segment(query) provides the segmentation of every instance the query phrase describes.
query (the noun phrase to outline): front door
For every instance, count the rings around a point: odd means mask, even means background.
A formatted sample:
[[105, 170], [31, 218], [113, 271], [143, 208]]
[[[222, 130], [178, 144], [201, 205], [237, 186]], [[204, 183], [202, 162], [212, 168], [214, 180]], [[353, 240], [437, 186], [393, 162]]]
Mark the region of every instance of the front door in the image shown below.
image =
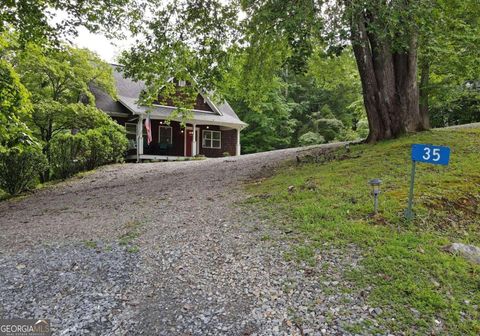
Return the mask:
[[[185, 142], [185, 156], [190, 157], [192, 156], [192, 150], [193, 132], [193, 128], [191, 127], [187, 127], [186, 129]], [[196, 129], [196, 142], [197, 146], [196, 151], [197, 155], [199, 152], [199, 141], [198, 143], [199, 135], [200, 131], [198, 127]]]
[[192, 145], [193, 135], [193, 131], [191, 128], [187, 128], [186, 131], [186, 151], [185, 155], [188, 157], [192, 156]]

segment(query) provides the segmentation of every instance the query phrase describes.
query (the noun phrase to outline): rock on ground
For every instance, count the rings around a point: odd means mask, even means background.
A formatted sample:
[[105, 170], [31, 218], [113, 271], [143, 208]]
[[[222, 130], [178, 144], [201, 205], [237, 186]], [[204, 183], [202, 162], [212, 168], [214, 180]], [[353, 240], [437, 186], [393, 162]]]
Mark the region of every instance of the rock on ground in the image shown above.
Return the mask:
[[446, 251], [454, 254], [458, 254], [470, 261], [475, 263], [480, 264], [480, 248], [472, 245], [468, 245], [460, 243], [454, 243], [444, 247], [445, 252]]

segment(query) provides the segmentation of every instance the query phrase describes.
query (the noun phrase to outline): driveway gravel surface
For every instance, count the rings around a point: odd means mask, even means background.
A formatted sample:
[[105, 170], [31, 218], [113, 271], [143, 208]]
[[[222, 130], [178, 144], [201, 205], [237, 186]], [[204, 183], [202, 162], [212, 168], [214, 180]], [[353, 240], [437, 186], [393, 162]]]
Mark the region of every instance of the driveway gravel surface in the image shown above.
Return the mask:
[[332, 144], [308, 149], [289, 149], [242, 156], [196, 161], [113, 165], [35, 192], [23, 198], [0, 202], [0, 317], [50, 318], [56, 335], [336, 335], [377, 334], [381, 328], [375, 319], [383, 310], [365, 305], [364, 299], [369, 289], [356, 294], [344, 276], [344, 271], [358, 266], [360, 258], [354, 246], [340, 251], [326, 244], [317, 253], [317, 265], [313, 266], [287, 261], [283, 254], [291, 250], [290, 240], [257, 209], [244, 203], [248, 197], [242, 183], [272, 172], [286, 160], [293, 159], [305, 151], [323, 151], [341, 144]]

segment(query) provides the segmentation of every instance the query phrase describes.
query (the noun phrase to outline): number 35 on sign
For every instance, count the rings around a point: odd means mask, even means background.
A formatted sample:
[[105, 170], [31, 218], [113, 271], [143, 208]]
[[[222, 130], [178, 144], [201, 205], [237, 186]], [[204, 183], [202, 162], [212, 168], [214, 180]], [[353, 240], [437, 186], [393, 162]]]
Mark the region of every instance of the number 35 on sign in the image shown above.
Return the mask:
[[450, 158], [450, 148], [442, 146], [437, 146], [421, 144], [413, 144], [412, 147], [411, 157], [412, 159], [412, 168], [410, 186], [409, 197], [408, 202], [408, 206], [405, 212], [405, 215], [408, 220], [412, 219], [414, 217], [413, 208], [413, 194], [414, 188], [415, 174], [416, 162], [421, 162], [440, 165], [448, 165]]
[[450, 148], [442, 146], [438, 146], [419, 144], [412, 144], [412, 161], [419, 162], [423, 162], [433, 164], [448, 165], [450, 157]]

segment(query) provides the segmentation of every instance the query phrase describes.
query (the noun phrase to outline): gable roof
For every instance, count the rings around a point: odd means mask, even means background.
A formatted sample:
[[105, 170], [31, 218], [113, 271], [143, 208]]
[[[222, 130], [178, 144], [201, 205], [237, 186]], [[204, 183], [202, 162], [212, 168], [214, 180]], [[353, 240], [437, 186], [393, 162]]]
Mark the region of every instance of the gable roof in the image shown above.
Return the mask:
[[[146, 87], [144, 82], [140, 81], [136, 82], [131, 79], [124, 76], [121, 66], [113, 65], [113, 73], [117, 89], [118, 102], [116, 101], [106, 93], [97, 88], [92, 88], [92, 93], [95, 95], [97, 107], [110, 115], [115, 116], [144, 115], [149, 111], [153, 117], [167, 118], [178, 108], [171, 106], [160, 105], [146, 106], [138, 105], [138, 100], [142, 92]], [[189, 123], [206, 124], [213, 124], [238, 128], [244, 128], [247, 124], [241, 121], [226, 100], [216, 105], [204, 92], [199, 92], [212, 111], [194, 109], [192, 118], [186, 121]]]

